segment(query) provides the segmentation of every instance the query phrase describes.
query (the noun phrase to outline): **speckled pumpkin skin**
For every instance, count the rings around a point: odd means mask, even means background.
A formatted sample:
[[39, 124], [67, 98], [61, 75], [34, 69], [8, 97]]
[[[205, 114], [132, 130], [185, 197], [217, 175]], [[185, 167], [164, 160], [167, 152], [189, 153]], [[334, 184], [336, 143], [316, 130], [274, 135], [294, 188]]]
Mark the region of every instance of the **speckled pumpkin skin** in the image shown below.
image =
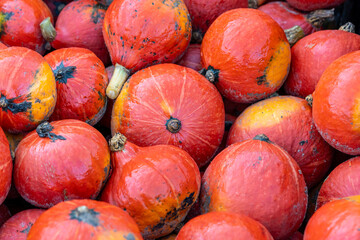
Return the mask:
[[297, 9], [304, 11], [310, 11], [320, 9], [336, 7], [346, 1], [344, 0], [286, 0], [291, 6]]
[[10, 189], [12, 178], [12, 173], [13, 167], [12, 156], [11, 158], [9, 143], [4, 132], [0, 126], [0, 205], [4, 202]]
[[270, 95], [279, 89], [285, 80], [289, 71], [291, 55], [290, 50], [290, 46], [282, 29], [270, 16], [258, 10], [241, 8], [228, 11], [216, 19], [207, 32], [204, 37], [201, 48], [201, 57], [203, 67], [207, 69], [211, 67], [218, 72], [218, 77], [215, 81], [218, 89], [222, 95], [232, 101], [236, 102], [247, 103], [262, 99]]

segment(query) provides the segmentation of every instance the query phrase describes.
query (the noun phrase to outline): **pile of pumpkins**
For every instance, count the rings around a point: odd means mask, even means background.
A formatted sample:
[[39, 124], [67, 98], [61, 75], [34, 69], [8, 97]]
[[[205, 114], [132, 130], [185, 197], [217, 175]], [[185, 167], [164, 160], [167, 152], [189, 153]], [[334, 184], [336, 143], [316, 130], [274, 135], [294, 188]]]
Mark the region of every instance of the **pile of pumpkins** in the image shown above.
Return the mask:
[[[342, 4], [345, 0], [289, 0], [285, 1], [247, 0], [75, 0], [0, 0], [0, 155], [0, 240], [20, 239], [54, 239], [61, 240], [118, 239], [133, 240], [148, 239], [205, 240], [220, 239], [293, 239], [317, 240], [326, 239], [360, 239], [360, 156], [360, 114], [360, 36], [355, 33], [351, 22], [337, 29], [333, 28], [334, 8]], [[16, 199], [22, 199], [24, 205], [11, 206]]]

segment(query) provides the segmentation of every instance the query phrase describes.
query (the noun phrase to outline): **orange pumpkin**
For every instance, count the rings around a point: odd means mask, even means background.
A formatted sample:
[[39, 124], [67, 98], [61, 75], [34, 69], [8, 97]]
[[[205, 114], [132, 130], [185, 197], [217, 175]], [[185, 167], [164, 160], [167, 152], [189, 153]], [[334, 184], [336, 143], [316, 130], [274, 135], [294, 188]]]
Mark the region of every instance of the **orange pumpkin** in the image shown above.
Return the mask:
[[12, 178], [12, 176], [13, 164], [10, 150], [9, 143], [4, 132], [0, 126], [0, 205], [4, 202], [10, 189]]
[[0, 49], [4, 49], [8, 47], [4, 44], [0, 42]]
[[357, 83], [360, 81], [360, 51], [355, 51], [339, 58], [330, 64], [322, 75], [320, 80], [317, 85], [313, 97], [313, 116], [314, 122], [321, 136], [332, 146], [338, 150], [347, 154], [354, 155], [360, 154], [360, 104], [359, 100], [360, 92], [360, 84]]
[[360, 195], [356, 195], [351, 197], [335, 200], [326, 204], [316, 211], [314, 215], [311, 218], [306, 227], [304, 234], [304, 240], [334, 240], [345, 239], [351, 240], [360, 239]]
[[106, 110], [107, 98], [105, 93], [108, 80], [104, 65], [98, 57], [94, 53], [87, 49], [81, 48], [63, 48], [52, 52], [45, 56], [45, 58], [53, 70], [57, 86], [57, 100], [55, 109], [50, 119], [53, 121], [65, 119], [76, 119], [87, 122], [91, 125], [95, 125], [102, 117]]
[[252, 9], [239, 8], [225, 12], [216, 19], [205, 34], [201, 47], [201, 54], [202, 64], [206, 71], [205, 76], [211, 81], [215, 83], [222, 95], [232, 101], [246, 103], [253, 102], [265, 98], [278, 90], [285, 80], [288, 74], [290, 65], [290, 45], [282, 28], [268, 15], [258, 10]]
[[271, 142], [265, 135], [258, 135], [253, 139], [248, 140], [238, 143], [234, 143], [217, 155], [206, 170], [202, 179], [201, 200], [202, 213], [217, 211], [228, 211], [236, 213], [244, 214], [262, 223], [269, 231], [275, 239], [282, 239], [291, 236], [300, 226], [305, 216], [307, 203], [307, 188], [301, 170], [293, 158], [284, 150], [276, 144]]
[[3, 129], [12, 133], [17, 133], [26, 132], [34, 129], [41, 122], [50, 117], [54, 110], [56, 99], [56, 87], [54, 75], [49, 65], [42, 56], [34, 51], [27, 48], [17, 47], [10, 47], [0, 51], [0, 63], [1, 67], [0, 76], [0, 105], [1, 109], [0, 114], [0, 125]]
[[172, 232], [179, 223], [184, 220], [186, 215], [197, 198], [199, 194], [201, 178], [199, 170], [195, 162], [189, 154], [177, 147], [169, 145], [159, 145], [141, 148], [127, 141], [124, 135], [116, 134], [110, 141], [112, 165], [113, 172], [102, 194], [101, 199], [102, 200], [125, 209], [136, 221], [144, 238], [148, 239], [152, 239], [167, 235]]
[[39, 217], [31, 228], [27, 238], [27, 240], [71, 240], [75, 239], [80, 240], [94, 240], [99, 239], [103, 240], [122, 239], [142, 240], [143, 239], [135, 222], [126, 212], [119, 208], [104, 202], [89, 200], [72, 200], [64, 202], [58, 204], [46, 211]]

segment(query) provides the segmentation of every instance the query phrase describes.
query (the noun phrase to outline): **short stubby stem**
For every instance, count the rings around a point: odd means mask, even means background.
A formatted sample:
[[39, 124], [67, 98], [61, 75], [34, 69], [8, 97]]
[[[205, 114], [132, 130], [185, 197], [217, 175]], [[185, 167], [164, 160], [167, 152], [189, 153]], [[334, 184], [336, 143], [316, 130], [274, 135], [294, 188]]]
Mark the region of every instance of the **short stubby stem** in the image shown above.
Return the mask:
[[111, 151], [115, 152], [123, 150], [125, 147], [125, 146], [127, 139], [124, 135], [120, 133], [116, 133], [109, 141], [109, 146]]
[[168, 119], [165, 125], [167, 130], [171, 132], [172, 133], [176, 133], [180, 131], [181, 127], [182, 127], [181, 122], [180, 120], [176, 118], [170, 117], [169, 121]]
[[115, 67], [113, 75], [106, 90], [106, 95], [111, 99], [116, 99], [120, 92], [122, 87], [126, 81], [130, 74], [130, 71], [121, 65], [117, 64], [115, 64]]
[[51, 21], [50, 17], [49, 17], [45, 19], [40, 23], [40, 27], [41, 31], [43, 37], [46, 41], [51, 42], [55, 40], [57, 34], [56, 30], [53, 25]]

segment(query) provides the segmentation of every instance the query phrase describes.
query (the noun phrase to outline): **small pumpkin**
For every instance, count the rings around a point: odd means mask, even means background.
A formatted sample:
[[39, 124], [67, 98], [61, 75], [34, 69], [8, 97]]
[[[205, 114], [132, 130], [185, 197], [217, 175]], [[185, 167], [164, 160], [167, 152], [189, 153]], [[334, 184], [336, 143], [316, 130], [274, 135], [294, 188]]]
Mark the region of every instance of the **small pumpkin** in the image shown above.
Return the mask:
[[36, 220], [45, 210], [39, 209], [29, 209], [18, 213], [13, 216], [7, 221], [4, 224], [0, 229], [0, 239], [15, 240], [26, 240], [26, 238], [30, 230], [30, 229]]
[[0, 228], [11, 216], [11, 214], [8, 208], [5, 204], [1, 204], [0, 207]]
[[105, 139], [98, 131], [86, 123], [78, 120], [69, 119], [51, 122], [52, 123], [45, 122], [39, 125], [36, 130], [30, 133], [21, 141], [16, 150], [15, 155], [14, 180], [16, 188], [20, 195], [27, 201], [36, 207], [48, 208], [62, 201], [80, 198], [96, 198], [104, 185], [108, 177], [110, 168], [110, 152]]
[[269, 96], [278, 90], [282, 85], [288, 75], [290, 64], [290, 45], [283, 30], [270, 16], [256, 9], [248, 9], [241, 8], [228, 11], [219, 16], [210, 27], [204, 37], [201, 47], [201, 56], [202, 64], [205, 69], [205, 75], [210, 81], [214, 82], [221, 94], [226, 98], [234, 102], [247, 103], [253, 102]]
[[273, 143], [264, 135], [257, 135], [254, 139], [246, 140], [239, 143], [234, 143], [217, 155], [206, 170], [202, 179], [201, 198], [201, 208], [203, 213], [218, 211], [227, 211], [246, 215], [263, 224], [269, 231], [275, 239], [282, 239], [290, 236], [298, 230], [305, 216], [307, 203], [307, 188], [301, 170], [295, 161], [287, 152], [277, 145]]
[[202, 69], [200, 52], [201, 46], [200, 44], [190, 44], [188, 48], [183, 56], [177, 63], [177, 64], [182, 66], [191, 68], [195, 70], [195, 71], [199, 71]]
[[329, 8], [336, 7], [346, 1], [344, 0], [286, 0], [289, 4], [290, 5], [295, 8], [304, 11], [313, 11], [313, 10]]
[[26, 240], [71, 240], [75, 239], [80, 240], [91, 240], [100, 239], [104, 240], [121, 239], [143, 240], [143, 239], [135, 222], [125, 211], [117, 207], [104, 202], [85, 199], [81, 200], [73, 200], [60, 203], [42, 213], [31, 228]]
[[341, 199], [335, 200], [326, 204], [316, 211], [309, 221], [305, 229], [304, 236], [304, 240], [340, 239], [360, 239], [360, 195], [355, 195], [357, 196], [353, 196]]
[[201, 178], [199, 170], [195, 162], [189, 154], [177, 147], [169, 145], [159, 145], [141, 148], [132, 143], [127, 141], [125, 136], [121, 134], [116, 134], [110, 141], [112, 165], [113, 172], [101, 196], [101, 200], [108, 202], [124, 209], [132, 216], [137, 223], [144, 238], [149, 239], [153, 239], [170, 234], [181, 221], [183, 221], [186, 215], [197, 198], [199, 194]]
[[66, 119], [76, 119], [87, 122], [91, 125], [95, 125], [102, 117], [106, 110], [107, 98], [105, 93], [108, 82], [108, 77], [106, 73], [104, 65], [98, 57], [94, 53], [87, 49], [83, 48], [65, 48], [54, 51], [45, 56], [46, 61], [49, 63], [54, 73], [57, 87], [57, 100], [55, 109], [50, 118], [51, 121]]
[[9, 192], [11, 184], [12, 178], [13, 164], [10, 150], [9, 143], [4, 132], [0, 126], [0, 205], [3, 203], [7, 196]]
[[245, 215], [232, 213], [233, 212], [211, 212], [206, 214], [199, 216], [191, 220], [184, 225], [181, 229], [177, 236], [176, 240], [192, 240], [199, 239], [216, 240], [221, 239], [234, 240], [238, 239], [267, 240], [273, 240], [273, 238], [267, 229], [260, 223]]

